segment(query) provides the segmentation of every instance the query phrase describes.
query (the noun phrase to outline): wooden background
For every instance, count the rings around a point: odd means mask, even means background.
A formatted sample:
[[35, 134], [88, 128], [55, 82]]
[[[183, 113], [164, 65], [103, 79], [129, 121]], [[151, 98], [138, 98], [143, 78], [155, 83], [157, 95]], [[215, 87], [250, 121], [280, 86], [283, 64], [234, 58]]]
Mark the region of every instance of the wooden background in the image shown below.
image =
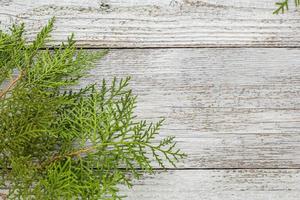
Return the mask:
[[133, 190], [122, 189], [122, 193], [127, 194], [129, 200], [277, 200], [298, 200], [300, 195], [300, 33], [300, 13], [292, 9], [286, 15], [271, 15], [275, 8], [273, 0], [44, 0], [0, 0], [0, 27], [6, 29], [14, 22], [26, 22], [28, 31], [27, 37], [30, 41], [52, 15], [58, 18], [49, 45], [56, 45], [65, 40], [70, 33], [74, 31], [79, 46], [88, 49], [112, 48], [110, 52], [104, 59], [100, 60], [88, 79], [83, 80], [82, 84], [99, 81], [104, 77], [119, 77], [132, 76], [131, 86], [139, 98], [137, 114], [144, 119], [155, 120], [163, 116], [167, 119], [161, 135], [175, 135], [180, 146], [190, 157], [178, 164], [178, 168], [171, 168], [166, 172], [157, 168], [158, 174], [135, 182]]

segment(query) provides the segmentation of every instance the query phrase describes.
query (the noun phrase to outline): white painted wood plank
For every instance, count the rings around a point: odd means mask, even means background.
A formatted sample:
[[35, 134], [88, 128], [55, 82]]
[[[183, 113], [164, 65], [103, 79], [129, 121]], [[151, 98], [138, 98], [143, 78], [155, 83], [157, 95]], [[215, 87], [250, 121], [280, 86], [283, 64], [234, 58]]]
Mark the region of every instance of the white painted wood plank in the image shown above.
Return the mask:
[[298, 200], [300, 195], [300, 170], [254, 170], [186, 170], [162, 172], [153, 176], [147, 177], [141, 181], [137, 181], [132, 190], [125, 190], [128, 200], [183, 200], [222, 200], [226, 199], [235, 200]]
[[[300, 169], [242, 169], [238, 170], [182, 170], [158, 171], [153, 175], [148, 175], [139, 180], [134, 181], [134, 186], [130, 189], [121, 186], [121, 194], [127, 195], [126, 200], [196, 200], [225, 200], [223, 199], [237, 200], [298, 200], [300, 195]], [[7, 190], [0, 190], [1, 193], [7, 193]]]
[[109, 54], [97, 64], [97, 68], [91, 70], [91, 76], [83, 80], [82, 85], [94, 82], [100, 82], [102, 78], [115, 76], [119, 77], [132, 76], [131, 86], [134, 92], [139, 95], [137, 113], [143, 119], [155, 120], [161, 117], [166, 117], [165, 125], [162, 131], [162, 135], [176, 135], [180, 147], [190, 156], [178, 167], [207, 168], [291, 168], [300, 167], [300, 65], [300, 50], [294, 49], [129, 49], [124, 50], [111, 50]]
[[8, 28], [14, 22], [19, 21], [26, 22], [28, 31], [28, 37], [30, 41], [51, 16], [57, 16], [57, 21], [51, 44], [58, 44], [58, 42], [65, 41], [67, 36], [73, 31], [76, 35], [79, 46], [84, 47], [198, 47], [229, 47], [234, 46], [265, 47], [300, 46], [300, 15], [292, 7], [286, 15], [273, 15], [272, 13], [275, 8], [274, 0], [222, 0], [216, 1], [206, 0], [202, 1], [198, 0], [100, 0], [96, 1], [80, 0], [39, 0], [0, 0], [0, 27]]

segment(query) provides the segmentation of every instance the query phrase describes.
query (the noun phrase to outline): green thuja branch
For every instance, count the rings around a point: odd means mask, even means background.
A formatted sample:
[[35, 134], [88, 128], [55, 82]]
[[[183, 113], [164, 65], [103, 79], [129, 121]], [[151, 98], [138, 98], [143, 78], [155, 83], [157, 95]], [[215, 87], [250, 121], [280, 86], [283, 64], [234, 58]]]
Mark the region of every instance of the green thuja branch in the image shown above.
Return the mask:
[[102, 51], [94, 53], [76, 49], [72, 35], [65, 44], [53, 50], [46, 49], [45, 44], [53, 28], [54, 18], [41, 31], [37, 36], [34, 42], [28, 44], [23, 37], [24, 25], [14, 25], [8, 33], [0, 31], [0, 172], [0, 190], [8, 187], [8, 194], [0, 193], [2, 199], [41, 199], [45, 200], [70, 199], [121, 199], [117, 189], [120, 184], [131, 186], [132, 178], [138, 178], [145, 172], [152, 173], [155, 161], [163, 169], [168, 163], [174, 166], [177, 161], [186, 155], [176, 148], [176, 144], [173, 137], [168, 137], [159, 141], [157, 137], [163, 121], [149, 124], [145, 121], [138, 121], [134, 114], [136, 103], [136, 97], [128, 87], [130, 78], [117, 80], [115, 77], [109, 84], [105, 79], [99, 84], [93, 84], [77, 90], [70, 88], [79, 83], [80, 78], [87, 75], [89, 69], [94, 66], [95, 61], [104, 56], [108, 52]]
[[[277, 7], [277, 9], [272, 13], [275, 14], [284, 13], [286, 9], [287, 11], [289, 8], [289, 0], [283, 0], [285, 1], [275, 3], [275, 4]], [[300, 0], [294, 0], [295, 6], [299, 6], [300, 4]]]

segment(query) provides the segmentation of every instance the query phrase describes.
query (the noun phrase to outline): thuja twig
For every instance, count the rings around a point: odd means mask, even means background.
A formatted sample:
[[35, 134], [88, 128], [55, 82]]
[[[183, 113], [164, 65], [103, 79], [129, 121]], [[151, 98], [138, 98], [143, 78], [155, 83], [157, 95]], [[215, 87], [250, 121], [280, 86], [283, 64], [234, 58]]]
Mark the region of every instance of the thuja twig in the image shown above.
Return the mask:
[[[26, 30], [22, 27], [14, 27], [10, 33], [6, 34], [0, 31], [0, 60], [5, 72], [19, 71], [10, 81], [7, 73], [0, 73], [0, 85], [4, 87], [0, 94], [0, 100], [8, 95], [11, 100], [0, 103], [0, 139], [0, 162], [1, 168], [0, 172], [1, 182], [9, 183], [8, 195], [0, 195], [4, 199], [111, 199], [115, 200], [124, 197], [118, 194], [118, 187], [121, 183], [131, 187], [131, 180], [140, 176], [146, 172], [152, 173], [154, 161], [163, 168], [164, 164], [172, 164], [186, 155], [176, 148], [176, 143], [171, 136], [158, 141], [158, 136], [162, 121], [154, 124], [143, 121], [138, 121], [134, 113], [136, 106], [136, 97], [128, 87], [128, 78], [118, 81], [114, 78], [111, 84], [107, 84], [104, 79], [99, 88], [94, 84], [75, 91], [73, 87], [95, 64], [97, 60], [104, 56], [106, 52], [90, 52], [77, 50], [72, 36], [68, 42], [51, 51], [45, 47], [45, 43], [53, 27], [54, 18], [48, 24], [38, 35], [32, 45], [27, 45], [21, 34]], [[6, 48], [6, 44], [13, 44], [14, 48]], [[41, 48], [46, 50], [39, 52]], [[75, 145], [78, 141], [80, 146]], [[25, 42], [15, 42], [21, 40]], [[20, 62], [23, 66], [18, 66]], [[126, 176], [130, 174], [135, 176]]]

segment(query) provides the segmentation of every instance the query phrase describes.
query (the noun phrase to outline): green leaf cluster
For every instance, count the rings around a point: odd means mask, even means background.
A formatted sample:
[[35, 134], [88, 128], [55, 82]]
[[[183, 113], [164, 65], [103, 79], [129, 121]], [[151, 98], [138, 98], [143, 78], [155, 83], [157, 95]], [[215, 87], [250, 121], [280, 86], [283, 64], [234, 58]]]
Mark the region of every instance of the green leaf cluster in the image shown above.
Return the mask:
[[154, 162], [163, 168], [169, 163], [175, 165], [177, 160], [182, 158], [186, 155], [176, 148], [174, 137], [169, 137], [159, 140], [157, 136], [163, 121], [149, 124], [145, 121], [139, 121], [133, 113], [136, 106], [136, 97], [128, 87], [129, 78], [117, 80], [115, 77], [109, 84], [104, 80], [99, 84], [93, 84], [77, 90], [71, 88], [79, 82], [80, 78], [87, 75], [90, 68], [94, 66], [95, 61], [105, 55], [107, 51], [101, 51], [94, 53], [76, 49], [73, 35], [69, 37], [67, 42], [52, 50], [48, 49], [45, 45], [53, 28], [54, 18], [40, 31], [33, 43], [27, 43], [24, 38], [24, 25], [13, 25], [9, 33], [0, 32], [0, 164], [0, 188], [8, 188], [8, 193], [0, 196], [10, 199], [36, 199], [40, 200], [77, 199], [119, 199], [123, 197], [118, 193], [120, 184], [131, 186], [133, 178], [138, 178], [144, 173], [152, 173]]

